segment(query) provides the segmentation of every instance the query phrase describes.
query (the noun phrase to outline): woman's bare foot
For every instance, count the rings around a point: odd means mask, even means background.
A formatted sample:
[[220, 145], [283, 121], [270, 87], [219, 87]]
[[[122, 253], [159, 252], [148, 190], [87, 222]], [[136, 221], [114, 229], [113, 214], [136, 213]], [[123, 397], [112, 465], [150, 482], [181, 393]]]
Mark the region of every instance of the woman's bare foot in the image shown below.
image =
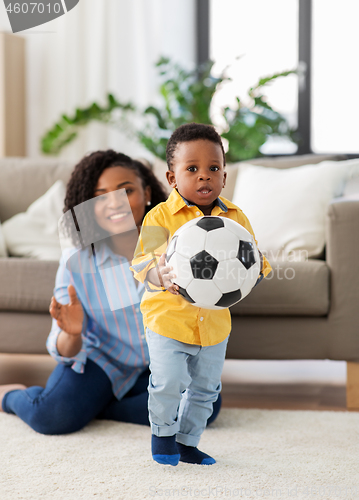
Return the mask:
[[2, 412], [3, 411], [2, 406], [2, 401], [5, 395], [6, 394], [11, 391], [20, 389], [21, 390], [28, 388], [24, 385], [22, 384], [8, 384], [6, 385], [0, 385], [0, 412]]

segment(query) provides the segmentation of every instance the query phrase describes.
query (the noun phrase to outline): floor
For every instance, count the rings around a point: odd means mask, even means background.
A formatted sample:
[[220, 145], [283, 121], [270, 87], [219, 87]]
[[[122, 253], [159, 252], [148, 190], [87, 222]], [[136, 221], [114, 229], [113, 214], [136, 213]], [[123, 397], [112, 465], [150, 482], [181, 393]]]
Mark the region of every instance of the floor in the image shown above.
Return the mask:
[[248, 361], [226, 360], [222, 378], [222, 391], [223, 403], [224, 407], [246, 408], [308, 410], [346, 411], [346, 363], [329, 361]]
[[[224, 407], [245, 408], [319, 410], [346, 411], [346, 363], [330, 361], [278, 361], [226, 360], [222, 377], [222, 395]], [[55, 361], [49, 356], [43, 355], [20, 355], [0, 354], [0, 384], [15, 383], [22, 383], [26, 385], [44, 385], [48, 377], [55, 365]]]

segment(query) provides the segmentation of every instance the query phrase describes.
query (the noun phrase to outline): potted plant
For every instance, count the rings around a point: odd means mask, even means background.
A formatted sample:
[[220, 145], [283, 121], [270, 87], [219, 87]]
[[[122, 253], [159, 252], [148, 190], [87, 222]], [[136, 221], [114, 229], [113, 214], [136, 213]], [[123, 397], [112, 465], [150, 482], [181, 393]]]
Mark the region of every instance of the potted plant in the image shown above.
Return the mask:
[[[73, 116], [63, 115], [60, 119], [41, 139], [41, 148], [44, 153], [56, 155], [68, 144], [76, 138], [80, 128], [84, 127], [91, 121], [98, 121], [114, 125], [135, 137], [154, 155], [164, 160], [167, 141], [173, 131], [182, 124], [192, 122], [212, 124], [211, 109], [213, 97], [222, 85], [231, 80], [225, 75], [225, 70], [217, 77], [212, 74], [213, 61], [209, 61], [193, 70], [187, 70], [163, 56], [156, 65], [162, 80], [158, 91], [162, 101], [159, 107], [152, 105], [141, 111], [132, 103], [121, 103], [113, 94], [108, 94], [106, 106], [102, 107], [95, 102], [86, 108], [78, 108]], [[286, 119], [272, 108], [266, 100], [263, 92], [266, 85], [280, 77], [284, 77], [297, 72], [290, 70], [262, 78], [248, 90], [245, 103], [237, 96], [235, 108], [227, 106], [223, 110], [224, 127], [219, 132], [228, 143], [227, 162], [235, 162], [261, 156], [260, 148], [270, 136], [280, 136], [290, 138], [293, 142], [297, 142], [295, 130], [291, 129]], [[142, 120], [136, 119], [140, 113]]]

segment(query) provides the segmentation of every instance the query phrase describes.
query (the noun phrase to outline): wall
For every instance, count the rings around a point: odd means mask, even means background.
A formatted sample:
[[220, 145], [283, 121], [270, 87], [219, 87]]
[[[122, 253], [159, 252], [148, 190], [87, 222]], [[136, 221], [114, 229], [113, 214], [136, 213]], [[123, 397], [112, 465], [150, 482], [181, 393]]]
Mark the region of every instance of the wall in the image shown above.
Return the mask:
[[[107, 92], [112, 92], [122, 101], [132, 101], [144, 108], [149, 104], [156, 102], [157, 75], [153, 65], [161, 55], [167, 55], [186, 65], [195, 64], [195, 2], [191, 0], [120, 0], [82, 0], [73, 10], [54, 21], [19, 34], [26, 39], [26, 50], [27, 68], [26, 72], [27, 114], [27, 155], [33, 157], [40, 156], [39, 141], [44, 132], [52, 126], [62, 113], [72, 114], [76, 107], [86, 106], [95, 100], [104, 105]], [[76, 159], [91, 150], [112, 147], [131, 155], [144, 155], [148, 157], [148, 153], [121, 133], [102, 124], [93, 124], [60, 156]], [[11, 30], [4, 11], [0, 8], [0, 30]]]

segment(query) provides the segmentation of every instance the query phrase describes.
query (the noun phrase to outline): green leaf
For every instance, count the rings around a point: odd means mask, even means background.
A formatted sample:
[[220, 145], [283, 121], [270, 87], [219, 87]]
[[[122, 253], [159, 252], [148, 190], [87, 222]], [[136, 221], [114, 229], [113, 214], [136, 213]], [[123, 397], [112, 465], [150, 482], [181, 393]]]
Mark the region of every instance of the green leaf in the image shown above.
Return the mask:
[[[142, 145], [155, 155], [165, 160], [167, 141], [173, 131], [182, 124], [192, 122], [212, 124], [213, 99], [219, 89], [231, 80], [227, 75], [227, 67], [216, 77], [212, 72], [214, 61], [208, 61], [193, 69], [185, 68], [162, 55], [155, 65], [159, 75], [158, 102], [142, 110], [137, 109], [133, 102], [121, 103], [111, 92], [106, 95], [106, 103], [103, 107], [95, 101], [87, 107], [77, 108], [72, 116], [63, 114], [50, 130], [45, 133], [41, 140], [42, 152], [49, 154], [58, 154], [68, 144], [76, 139], [79, 130], [93, 121], [99, 121], [122, 130], [130, 137], [134, 135]], [[271, 135], [285, 136], [298, 143], [297, 131], [291, 129], [284, 117], [272, 108], [263, 91], [266, 86], [279, 78], [297, 73], [297, 70], [289, 70], [263, 77], [247, 91], [248, 102], [237, 96], [233, 107], [226, 106], [222, 111], [224, 126], [222, 137], [228, 141], [229, 149], [227, 156], [228, 161], [236, 161], [261, 156], [259, 149]]]

